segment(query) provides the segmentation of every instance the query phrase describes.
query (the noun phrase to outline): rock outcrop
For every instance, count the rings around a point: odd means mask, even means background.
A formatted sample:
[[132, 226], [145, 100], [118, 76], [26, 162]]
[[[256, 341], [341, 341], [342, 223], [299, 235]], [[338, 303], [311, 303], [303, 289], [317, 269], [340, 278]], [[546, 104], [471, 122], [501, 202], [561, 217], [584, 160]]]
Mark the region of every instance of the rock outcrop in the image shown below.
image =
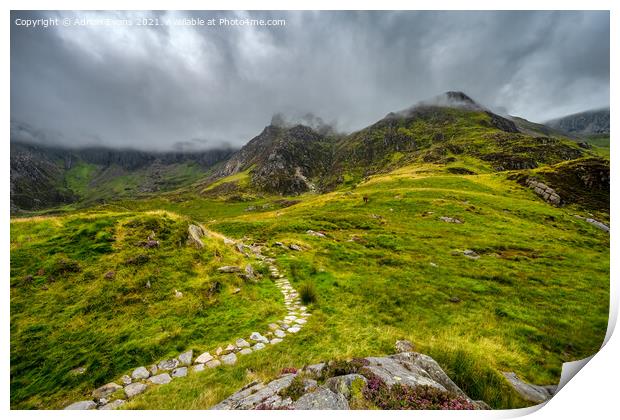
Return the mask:
[[[384, 408], [375, 391], [379, 387], [383, 387], [382, 398], [395, 387], [407, 394], [415, 401], [418, 392], [432, 394], [434, 403], [430, 403], [420, 396], [420, 409], [429, 403], [431, 408], [462, 409], [485, 409], [489, 407], [482, 402], [473, 401], [454, 383], [434, 360], [428, 356], [414, 352], [403, 352], [391, 356], [369, 357], [343, 362], [331, 362], [312, 365], [300, 370], [289, 368], [285, 369], [281, 376], [268, 383], [253, 382], [216, 405], [211, 409], [282, 409], [315, 410], [319, 409], [338, 410], [354, 408], [364, 401], [365, 407]], [[399, 341], [399, 347], [413, 348], [410, 342]], [[410, 400], [402, 408], [410, 408]]]

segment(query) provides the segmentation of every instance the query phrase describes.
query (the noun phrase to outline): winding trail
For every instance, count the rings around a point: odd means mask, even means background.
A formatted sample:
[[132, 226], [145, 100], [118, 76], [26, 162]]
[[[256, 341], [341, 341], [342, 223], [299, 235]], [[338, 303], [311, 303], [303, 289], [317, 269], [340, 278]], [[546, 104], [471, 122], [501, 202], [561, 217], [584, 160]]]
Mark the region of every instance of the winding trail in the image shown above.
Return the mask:
[[[161, 361], [148, 367], [142, 366], [136, 368], [128, 375], [122, 376], [118, 381], [109, 383], [93, 391], [93, 399], [76, 402], [66, 407], [65, 410], [101, 409], [115, 409], [123, 405], [128, 400], [146, 391], [149, 386], [157, 386], [166, 384], [177, 378], [186, 376], [189, 369], [196, 372], [214, 368], [224, 365], [232, 365], [236, 363], [239, 357], [265, 349], [269, 346], [278, 344], [290, 336], [300, 331], [306, 323], [310, 314], [305, 306], [302, 306], [298, 292], [292, 287], [289, 281], [280, 271], [275, 263], [275, 259], [266, 256], [261, 253], [262, 246], [248, 246], [239, 241], [233, 240], [219, 233], [202, 228], [206, 235], [223, 241], [225, 245], [232, 246], [247, 257], [252, 257], [246, 250], [252, 253], [254, 257], [267, 265], [272, 279], [283, 295], [287, 314], [284, 319], [268, 324], [268, 330], [263, 333], [257, 332], [252, 332], [249, 337], [232, 339], [232, 343], [224, 348], [220, 347], [211, 352], [205, 352], [195, 357], [192, 350], [182, 353], [176, 358]], [[124, 399], [117, 398], [110, 400], [123, 389]]]

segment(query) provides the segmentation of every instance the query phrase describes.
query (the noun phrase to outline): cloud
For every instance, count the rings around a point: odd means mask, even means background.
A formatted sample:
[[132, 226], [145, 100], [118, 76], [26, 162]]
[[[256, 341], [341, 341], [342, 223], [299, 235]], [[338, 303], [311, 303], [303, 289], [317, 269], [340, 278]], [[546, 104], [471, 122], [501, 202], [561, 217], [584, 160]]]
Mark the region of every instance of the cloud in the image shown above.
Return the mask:
[[[13, 12], [11, 16], [11, 119], [28, 125], [40, 132], [39, 139], [75, 145], [95, 144], [146, 149], [174, 149], [218, 146], [224, 143], [240, 146], [261, 131], [275, 113], [297, 116], [312, 113], [327, 121], [337, 121], [337, 130], [357, 130], [388, 114], [448, 90], [463, 91], [482, 104], [536, 121], [609, 104], [609, 12], [262, 12]], [[190, 17], [215, 18], [286, 19], [286, 26], [93, 26], [30, 28], [15, 25], [15, 19], [59, 18], [166, 19]]]

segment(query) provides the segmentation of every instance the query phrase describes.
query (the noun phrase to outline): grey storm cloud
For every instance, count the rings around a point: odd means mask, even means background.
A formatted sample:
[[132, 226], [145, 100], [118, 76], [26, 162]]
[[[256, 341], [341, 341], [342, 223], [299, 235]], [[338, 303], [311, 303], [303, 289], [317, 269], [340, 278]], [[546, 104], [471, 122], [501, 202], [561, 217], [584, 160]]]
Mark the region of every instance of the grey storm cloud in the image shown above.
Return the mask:
[[[539, 122], [558, 116], [609, 105], [610, 43], [609, 12], [538, 11], [476, 12], [202, 12], [20, 12], [11, 13], [11, 117], [16, 136], [72, 145], [101, 145], [144, 149], [205, 148], [229, 144], [239, 147], [261, 131], [275, 114], [296, 115], [314, 114], [326, 121], [336, 121], [339, 131], [357, 130], [388, 114], [448, 90], [462, 90], [485, 106]], [[55, 26], [31, 28], [16, 25], [16, 19], [66, 18], [167, 19], [186, 17], [218, 18], [286, 19], [286, 26]]]

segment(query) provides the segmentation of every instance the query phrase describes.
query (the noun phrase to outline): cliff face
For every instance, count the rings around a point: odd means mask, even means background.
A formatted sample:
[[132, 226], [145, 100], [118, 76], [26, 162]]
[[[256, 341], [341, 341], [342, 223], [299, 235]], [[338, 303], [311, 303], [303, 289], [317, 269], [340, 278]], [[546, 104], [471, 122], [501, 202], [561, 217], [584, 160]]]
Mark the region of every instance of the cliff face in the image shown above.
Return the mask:
[[549, 121], [545, 124], [551, 127], [569, 133], [584, 135], [601, 134], [610, 134], [610, 112], [609, 107], [605, 109], [588, 111], [567, 116], [557, 119]]
[[227, 159], [234, 151], [227, 149], [220, 149], [201, 152], [182, 153], [178, 152], [154, 153], [132, 150], [120, 150], [101, 148], [74, 149], [58, 147], [49, 147], [35, 144], [12, 141], [11, 146], [10, 161], [11, 175], [11, 211], [16, 212], [20, 210], [36, 210], [71, 203], [83, 199], [88, 195], [96, 196], [99, 201], [117, 198], [122, 194], [135, 194], [158, 191], [178, 186], [204, 175], [216, 164]]

